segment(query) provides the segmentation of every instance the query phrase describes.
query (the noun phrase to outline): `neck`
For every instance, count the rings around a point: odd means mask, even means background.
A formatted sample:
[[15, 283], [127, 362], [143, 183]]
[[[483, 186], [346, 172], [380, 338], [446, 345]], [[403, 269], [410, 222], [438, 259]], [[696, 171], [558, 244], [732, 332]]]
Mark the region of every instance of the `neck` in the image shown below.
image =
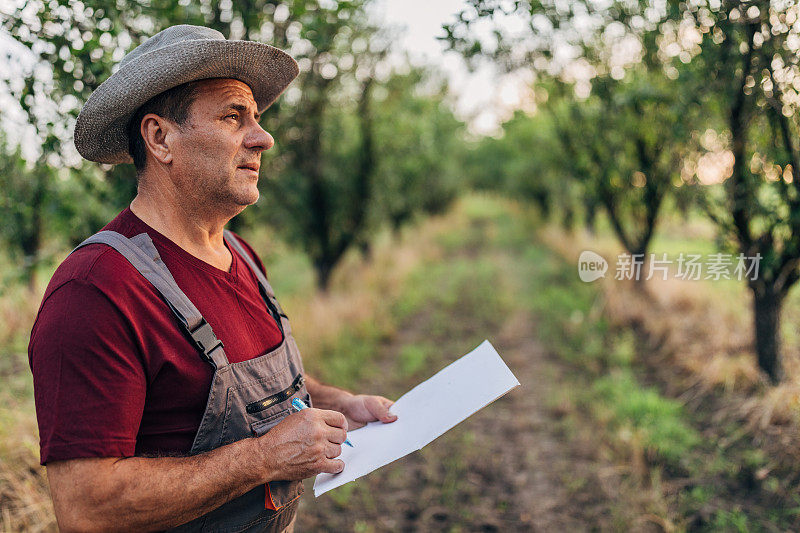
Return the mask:
[[130, 206], [131, 211], [145, 223], [175, 243], [187, 252], [201, 260], [221, 270], [229, 271], [233, 257], [224, 244], [223, 235], [224, 227], [234, 215], [222, 214], [216, 211], [213, 205], [196, 205], [173, 187], [164, 186], [162, 180], [151, 180], [142, 175], [137, 194]]

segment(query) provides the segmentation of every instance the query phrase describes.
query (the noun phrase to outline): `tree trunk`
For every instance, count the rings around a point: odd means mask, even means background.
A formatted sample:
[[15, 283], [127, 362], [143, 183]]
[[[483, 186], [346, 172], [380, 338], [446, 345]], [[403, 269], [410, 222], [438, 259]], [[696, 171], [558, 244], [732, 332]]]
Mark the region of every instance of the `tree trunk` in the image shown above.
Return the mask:
[[35, 294], [38, 285], [37, 283], [38, 281], [36, 273], [35, 261], [27, 270], [26, 276], [27, 278], [27, 284], [28, 290], [30, 294]]
[[633, 287], [637, 292], [646, 294], [647, 292], [646, 286], [649, 264], [649, 258], [646, 249], [642, 251], [632, 252], [632, 257], [641, 257], [640, 261], [641, 261], [638, 274], [634, 279]]
[[591, 235], [595, 235], [596, 224], [597, 208], [597, 204], [593, 201], [585, 201], [585, 211], [584, 226], [586, 231]]
[[333, 267], [328, 261], [322, 260], [315, 262], [315, 266], [317, 287], [323, 293], [328, 291]]
[[[45, 200], [48, 176], [45, 167], [37, 168], [34, 174], [35, 186], [34, 194], [30, 201], [31, 217], [27, 235], [22, 236], [22, 249], [29, 292], [34, 294], [37, 284], [36, 273], [39, 265], [43, 233]], [[44, 165], [44, 161], [41, 158], [37, 164]]]
[[358, 244], [359, 249], [362, 257], [366, 262], [371, 262], [372, 258], [372, 254], [373, 250], [372, 243], [368, 238], [363, 238]]
[[568, 204], [564, 206], [563, 211], [561, 223], [562, 223], [562, 228], [569, 233], [572, 233], [575, 223], [575, 213], [574, 208]]
[[761, 287], [753, 287], [753, 308], [755, 331], [755, 347], [759, 366], [767, 375], [773, 384], [777, 384], [783, 377], [780, 348], [780, 316], [783, 297], [772, 290]]

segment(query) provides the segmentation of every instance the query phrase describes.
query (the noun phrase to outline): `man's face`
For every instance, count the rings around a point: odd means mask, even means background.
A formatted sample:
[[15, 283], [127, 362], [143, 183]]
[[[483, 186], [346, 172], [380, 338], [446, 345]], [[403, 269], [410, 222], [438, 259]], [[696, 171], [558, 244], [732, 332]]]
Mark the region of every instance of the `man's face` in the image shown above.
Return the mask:
[[260, 198], [257, 186], [261, 152], [273, 146], [275, 140], [258, 125], [259, 114], [250, 87], [241, 81], [230, 79], [206, 79], [199, 85], [196, 97], [190, 108], [188, 120], [180, 128], [173, 130], [171, 147], [173, 155], [172, 176], [180, 190], [199, 205], [222, 210], [239, 212], [246, 206], [254, 203]]

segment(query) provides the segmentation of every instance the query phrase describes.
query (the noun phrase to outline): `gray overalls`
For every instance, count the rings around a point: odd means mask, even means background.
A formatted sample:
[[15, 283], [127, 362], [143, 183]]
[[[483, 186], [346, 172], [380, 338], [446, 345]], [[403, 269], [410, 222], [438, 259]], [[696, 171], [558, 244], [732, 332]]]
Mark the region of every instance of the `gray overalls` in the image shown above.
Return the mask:
[[[182, 330], [194, 343], [203, 359], [215, 368], [205, 411], [189, 455], [202, 453], [247, 437], [263, 435], [291, 412], [290, 401], [296, 397], [311, 403], [304, 384], [301, 358], [287, 318], [280, 307], [266, 278], [234, 235], [226, 230], [223, 236], [230, 247], [244, 259], [258, 279], [260, 291], [269, 311], [283, 332], [283, 340], [277, 348], [253, 359], [236, 363], [229, 363], [222, 344], [194, 305], [180, 289], [147, 234], [143, 233], [129, 239], [114, 231], [102, 231], [88, 238], [76, 248], [95, 243], [107, 244], [117, 250], [158, 290], [176, 317]], [[181, 532], [192, 531], [236, 532], [251, 531], [283, 531], [293, 520], [303, 487], [300, 481], [274, 481], [254, 489], [207, 514], [174, 529]]]

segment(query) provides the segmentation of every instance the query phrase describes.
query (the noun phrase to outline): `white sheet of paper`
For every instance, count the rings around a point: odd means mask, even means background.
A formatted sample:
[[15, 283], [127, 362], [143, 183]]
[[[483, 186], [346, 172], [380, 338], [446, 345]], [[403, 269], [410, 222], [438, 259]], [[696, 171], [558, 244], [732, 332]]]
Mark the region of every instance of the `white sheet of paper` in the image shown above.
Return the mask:
[[520, 384], [488, 340], [472, 351], [439, 372], [404, 395], [393, 404], [391, 411], [398, 416], [397, 421], [387, 424], [373, 422], [347, 434], [354, 447], [343, 446], [340, 458], [345, 462], [345, 469], [339, 474], [321, 474], [317, 476], [314, 485], [315, 496], [354, 480], [423, 447], [474, 413]]

